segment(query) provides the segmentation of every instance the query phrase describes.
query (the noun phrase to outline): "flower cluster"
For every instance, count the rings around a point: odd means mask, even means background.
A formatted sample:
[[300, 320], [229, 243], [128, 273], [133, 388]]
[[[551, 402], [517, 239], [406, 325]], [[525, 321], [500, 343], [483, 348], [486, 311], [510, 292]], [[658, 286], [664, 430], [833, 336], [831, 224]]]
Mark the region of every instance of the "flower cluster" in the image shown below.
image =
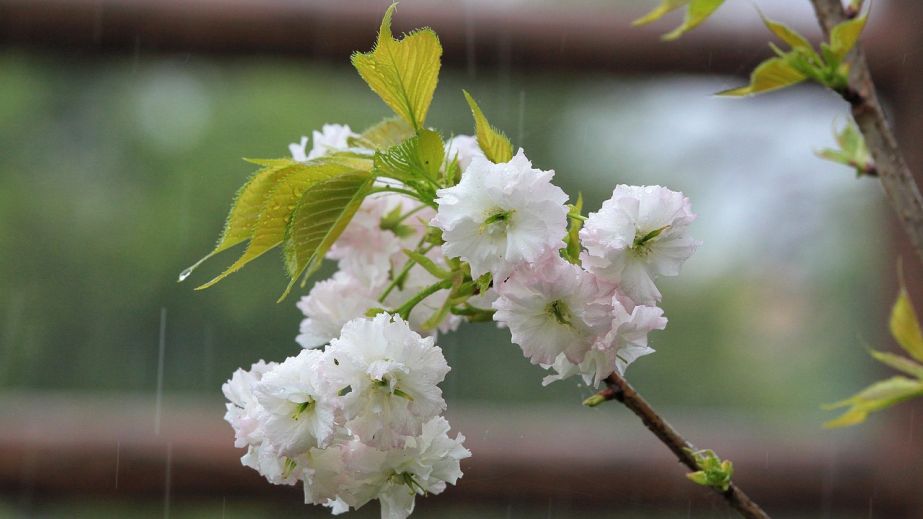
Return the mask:
[[462, 445], [464, 436], [449, 437], [449, 424], [441, 415], [446, 406], [438, 385], [450, 369], [432, 337], [420, 337], [403, 319], [383, 313], [373, 318], [351, 319], [325, 350], [305, 349], [280, 363], [257, 362], [249, 371], [238, 370], [222, 388], [228, 401], [225, 418], [235, 430], [235, 446], [248, 448], [241, 463], [256, 470], [273, 484], [303, 483], [306, 502], [328, 506], [335, 514], [360, 507], [373, 499], [381, 500], [382, 518], [405, 518], [413, 511], [415, 495], [438, 494], [461, 477], [459, 461], [471, 455]]
[[395, 3], [385, 12], [373, 50], [352, 54], [351, 62], [374, 93], [395, 113], [358, 134], [347, 125], [327, 124], [288, 147], [292, 158], [252, 161], [262, 167], [235, 196], [225, 227], [213, 251], [179, 275], [182, 281], [203, 261], [246, 240], [247, 248], [237, 261], [201, 288], [208, 288], [274, 247], [281, 248], [290, 280], [283, 299], [302, 277], [311, 276], [323, 258], [336, 263], [336, 272], [314, 285], [296, 304], [303, 315], [296, 341], [303, 350], [279, 363], [256, 362], [249, 370], [238, 370], [222, 388], [228, 401], [226, 419], [235, 431], [237, 447], [247, 449], [241, 460], [276, 484], [303, 483], [306, 502], [328, 506], [335, 515], [379, 499], [383, 519], [403, 519], [412, 512], [416, 495], [441, 492], [461, 476], [460, 460], [470, 456], [461, 433], [451, 439], [440, 384], [450, 369], [436, 341], [437, 334], [454, 331], [463, 322], [492, 322], [508, 331], [529, 361], [550, 371], [543, 384], [576, 376], [592, 386], [650, 352], [648, 333], [666, 327], [656, 279], [677, 274], [699, 244], [687, 234], [695, 216], [685, 195], [659, 186], [617, 186], [598, 212], [583, 216], [581, 197], [572, 206], [564, 190], [552, 183], [555, 171], [538, 169], [485, 115], [469, 92], [463, 92], [473, 117], [475, 135], [445, 136], [425, 123], [438, 81], [442, 51], [437, 35], [430, 29], [418, 29], [397, 40], [391, 32]]
[[[373, 187], [325, 255], [339, 267], [331, 277], [317, 283], [296, 305], [305, 314], [296, 340], [304, 350], [280, 363], [255, 363], [249, 371], [238, 370], [223, 388], [228, 401], [226, 418], [236, 432], [236, 446], [248, 449], [241, 461], [276, 484], [304, 483], [306, 502], [324, 505], [337, 514], [379, 498], [384, 518], [404, 518], [412, 512], [416, 495], [441, 492], [461, 476], [459, 461], [470, 455], [460, 434], [453, 440], [442, 414], [446, 407], [438, 385], [450, 369], [434, 337], [451, 331], [463, 321], [492, 321], [510, 330], [512, 340], [530, 361], [552, 372], [542, 383], [578, 376], [592, 386], [650, 352], [648, 332], [666, 327], [655, 279], [676, 274], [698, 245], [686, 232], [694, 217], [686, 196], [659, 186], [618, 186], [599, 211], [582, 217], [563, 191], [552, 183], [554, 172], [536, 169], [521, 149], [506, 162], [491, 162], [474, 137], [461, 135], [446, 141], [438, 189], [420, 188], [391, 177], [376, 177]], [[307, 150], [308, 138], [290, 146], [293, 160], [309, 162], [338, 154], [371, 158], [381, 151], [354, 147], [364, 140], [345, 126], [326, 124]]]
[[521, 149], [509, 162], [496, 164], [478, 156], [472, 160], [457, 185], [438, 191], [438, 209], [432, 224], [443, 231], [443, 253], [450, 258], [459, 258], [470, 265], [471, 276], [491, 275], [497, 297], [493, 302], [494, 320], [510, 329], [513, 342], [519, 345], [531, 362], [555, 371], [544, 383], [581, 374], [586, 383], [596, 385], [613, 371], [623, 372], [632, 361], [653, 351], [646, 340], [649, 331], [662, 329], [667, 325], [661, 309], [655, 306], [661, 296], [653, 281], [659, 276], [677, 276], [683, 262], [690, 257], [699, 243], [686, 235], [688, 225], [695, 219], [686, 196], [659, 186], [618, 186], [599, 212], [590, 214], [579, 234], [581, 254], [576, 265], [563, 256], [569, 211], [565, 192], [551, 183], [554, 172], [534, 169]]

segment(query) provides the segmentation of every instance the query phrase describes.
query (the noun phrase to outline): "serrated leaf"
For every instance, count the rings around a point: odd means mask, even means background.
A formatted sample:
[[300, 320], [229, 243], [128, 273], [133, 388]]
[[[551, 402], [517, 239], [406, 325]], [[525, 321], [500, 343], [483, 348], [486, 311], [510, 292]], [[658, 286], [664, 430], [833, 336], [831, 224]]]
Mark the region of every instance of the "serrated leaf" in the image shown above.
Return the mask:
[[752, 73], [749, 85], [720, 92], [716, 95], [727, 96], [745, 96], [769, 92], [796, 84], [806, 79], [804, 75], [789, 64], [785, 59], [777, 57], [762, 62]]
[[361, 161], [353, 159], [339, 159], [335, 156], [306, 163], [293, 163], [280, 169], [264, 199], [247, 247], [242, 256], [223, 272], [210, 281], [196, 288], [196, 291], [210, 287], [253, 260], [282, 243], [285, 235], [285, 230], [292, 213], [303, 193], [311, 186], [319, 182], [341, 175], [356, 171]]
[[833, 55], [841, 61], [856, 44], [864, 28], [867, 19], [867, 15], [858, 17], [847, 20], [835, 26], [831, 31], [829, 48]]
[[826, 422], [823, 426], [831, 428], [854, 425], [864, 422], [868, 415], [872, 412], [887, 408], [896, 404], [914, 397], [923, 396], [923, 382], [900, 376], [896, 376], [889, 379], [877, 382], [852, 397], [845, 400], [824, 406], [825, 409], [834, 409], [844, 407], [850, 408], [837, 419]]
[[475, 131], [478, 144], [485, 155], [491, 162], [498, 163], [505, 163], [512, 159], [513, 155], [513, 147], [510, 141], [504, 133], [490, 124], [478, 105], [474, 99], [467, 91], [463, 90], [463, 93], [472, 112], [475, 123]]
[[760, 11], [760, 15], [765, 25], [774, 35], [794, 49], [799, 48], [814, 53], [813, 47], [808, 40], [793, 29], [783, 23], [772, 20], [766, 17]]
[[898, 344], [916, 360], [923, 361], [923, 336], [917, 315], [906, 288], [901, 284], [898, 297], [891, 312], [890, 323], [890, 330]]
[[279, 177], [285, 175], [285, 168], [298, 164], [290, 159], [244, 159], [249, 162], [262, 166], [260, 170], [253, 174], [236, 193], [222, 232], [214, 249], [207, 255], [185, 270], [180, 274], [179, 281], [183, 281], [200, 265], [208, 259], [221, 252], [250, 239], [267, 195], [276, 184]]
[[656, 7], [641, 17], [633, 21], [631, 25], [639, 26], [648, 24], [658, 20], [668, 13], [681, 7], [689, 3], [691, 0], [662, 0], [660, 4]]
[[360, 75], [370, 87], [394, 112], [405, 120], [414, 130], [422, 129], [437, 84], [441, 61], [442, 47], [435, 32], [428, 28], [418, 29], [398, 40], [393, 37], [391, 31], [391, 22], [396, 4], [392, 4], [387, 10], [382, 20], [376, 44], [372, 51], [367, 53], [353, 53], [351, 60]]
[[435, 131], [424, 129], [405, 141], [384, 151], [376, 152], [374, 160], [376, 172], [380, 175], [403, 181], [410, 181], [416, 179], [427, 179], [434, 180], [438, 177], [445, 155], [445, 148], [441, 136]]
[[350, 145], [377, 150], [383, 150], [399, 144], [414, 135], [414, 129], [399, 117], [391, 117], [385, 119], [369, 128], [356, 137], [351, 137]]
[[905, 357], [891, 353], [874, 350], [868, 351], [872, 357], [886, 365], [900, 371], [923, 380], [923, 365], [913, 361]]
[[724, 2], [724, 0], [691, 0], [688, 7], [682, 24], [672, 31], [662, 36], [662, 40], [671, 41], [676, 40], [686, 33], [698, 26], [716, 11]]
[[371, 188], [374, 177], [370, 173], [361, 171], [352, 171], [336, 175], [313, 184], [304, 191], [291, 214], [291, 218], [285, 229], [283, 250], [286, 268], [292, 280], [279, 300], [283, 300], [303, 273], [306, 279], [319, 268], [326, 253], [347, 226]]

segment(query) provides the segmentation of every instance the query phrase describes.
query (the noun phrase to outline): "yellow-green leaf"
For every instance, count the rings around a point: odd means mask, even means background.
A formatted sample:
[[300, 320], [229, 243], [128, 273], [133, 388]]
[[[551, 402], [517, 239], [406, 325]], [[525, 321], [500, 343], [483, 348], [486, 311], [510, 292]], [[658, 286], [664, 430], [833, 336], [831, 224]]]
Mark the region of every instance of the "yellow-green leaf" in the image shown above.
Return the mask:
[[766, 17], [760, 12], [763, 21], [766, 26], [774, 35], [794, 49], [799, 48], [812, 52], [814, 52], [813, 48], [808, 40], [793, 29], [783, 23], [772, 20]]
[[369, 128], [364, 131], [360, 136], [352, 138], [351, 145], [378, 150], [383, 150], [399, 144], [414, 135], [414, 130], [409, 124], [399, 117], [391, 117], [385, 119]]
[[895, 369], [923, 380], [923, 365], [905, 357], [890, 353], [873, 350], [868, 351], [872, 357], [886, 365]]
[[257, 221], [265, 199], [280, 177], [285, 175], [286, 168], [297, 163], [289, 159], [244, 159], [250, 162], [263, 167], [250, 177], [246, 183], [239, 189], [232, 202], [232, 206], [219, 239], [214, 249], [207, 255], [181, 273], [178, 281], [183, 281], [192, 273], [194, 269], [213, 256], [251, 238], [254, 227]]
[[377, 174], [406, 182], [421, 178], [436, 179], [438, 175], [445, 156], [444, 144], [441, 137], [437, 132], [430, 130], [421, 130], [418, 134], [397, 145], [391, 147], [384, 151], [376, 152], [374, 159], [375, 170]]
[[370, 190], [374, 178], [371, 174], [361, 171], [350, 171], [312, 184], [304, 191], [293, 212], [290, 221], [285, 230], [283, 251], [286, 265], [291, 281], [280, 299], [284, 299], [302, 273], [307, 278], [319, 268], [326, 253], [343, 231], [359, 208], [362, 201]]
[[668, 13], [681, 7], [689, 3], [690, 0], [662, 0], [658, 6], [641, 17], [633, 21], [631, 25], [638, 26], [645, 25], [658, 20]]
[[858, 40], [867, 20], [867, 15], [850, 19], [843, 22], [837, 25], [831, 30], [830, 39], [830, 50], [838, 59], [843, 59], [850, 50], [854, 47]]
[[836, 419], [826, 422], [823, 426], [830, 428], [854, 425], [864, 422], [868, 414], [891, 406], [914, 397], [923, 396], [923, 382], [900, 376], [896, 376], [889, 379], [877, 382], [852, 397], [845, 400], [824, 406], [825, 409], [834, 409], [844, 407], [850, 407], [847, 411]]
[[675, 40], [696, 27], [706, 20], [715, 11], [723, 4], [724, 0], [691, 0], [687, 9], [683, 24], [670, 32], [662, 36], [662, 39], [669, 41]]
[[720, 92], [716, 95], [729, 96], [742, 96], [753, 95], [772, 91], [796, 84], [806, 79], [804, 75], [787, 63], [785, 59], [777, 57], [765, 61], [752, 72], [749, 85]]
[[438, 80], [442, 48], [435, 32], [428, 28], [418, 29], [398, 40], [393, 37], [391, 31], [391, 22], [396, 4], [392, 4], [387, 10], [382, 20], [376, 44], [372, 51], [367, 53], [353, 53], [351, 60], [361, 76], [371, 88], [395, 113], [401, 117], [416, 130], [422, 129]]
[[467, 91], [463, 90], [463, 93], [468, 103], [475, 121], [475, 131], [478, 144], [488, 159], [495, 163], [505, 163], [512, 159], [513, 155], [513, 148], [511, 142], [504, 133], [490, 124], [478, 105], [474, 99]]
[[899, 294], [891, 313], [890, 328], [892, 334], [900, 346], [918, 361], [923, 361], [923, 335], [916, 312], [906, 289], [902, 282]]
[[306, 163], [293, 163], [280, 169], [264, 198], [260, 212], [254, 224], [249, 243], [242, 256], [222, 273], [210, 281], [198, 287], [197, 290], [208, 288], [263, 254], [281, 244], [285, 235], [285, 229], [293, 211], [302, 195], [313, 184], [341, 175], [356, 171], [359, 160], [325, 158]]

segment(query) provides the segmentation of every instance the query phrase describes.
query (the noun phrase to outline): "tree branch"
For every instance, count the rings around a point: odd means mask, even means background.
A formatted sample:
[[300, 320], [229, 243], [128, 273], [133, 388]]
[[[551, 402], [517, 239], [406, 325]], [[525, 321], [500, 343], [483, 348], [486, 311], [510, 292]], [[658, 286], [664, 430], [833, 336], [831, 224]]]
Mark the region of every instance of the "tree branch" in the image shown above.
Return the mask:
[[[856, 45], [849, 58], [850, 70], [847, 87], [838, 93], [850, 104], [853, 118], [864, 137], [882, 185], [899, 220], [920, 260], [923, 261], [923, 198], [912, 173], [905, 162], [893, 132], [884, 114], [861, 47]], [[833, 27], [858, 13], [844, 8], [840, 0], [811, 0], [818, 20], [827, 40]]]
[[[594, 396], [598, 400], [616, 400], [624, 405], [641, 419], [645, 426], [665, 445], [674, 453], [681, 463], [693, 471], [698, 471], [699, 467], [691, 453], [697, 450], [690, 442], [685, 439], [651, 407], [631, 385], [621, 376], [617, 373], [612, 373], [605, 381], [607, 387], [603, 389]], [[770, 519], [768, 515], [737, 486], [733, 482], [725, 492], [715, 488], [711, 488], [726, 500], [730, 506], [736, 510], [744, 517], [751, 519]]]

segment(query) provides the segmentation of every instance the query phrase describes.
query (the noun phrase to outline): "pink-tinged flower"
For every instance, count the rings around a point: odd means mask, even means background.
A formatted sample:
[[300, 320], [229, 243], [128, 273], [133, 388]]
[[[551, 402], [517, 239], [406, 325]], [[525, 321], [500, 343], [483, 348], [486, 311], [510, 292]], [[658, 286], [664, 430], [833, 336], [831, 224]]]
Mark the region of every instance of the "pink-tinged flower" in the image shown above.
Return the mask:
[[391, 445], [399, 435], [418, 435], [423, 423], [440, 414], [446, 408], [439, 385], [450, 370], [440, 348], [434, 345], [433, 337], [422, 337], [411, 329], [407, 323], [399, 317], [383, 313], [371, 319], [363, 318], [352, 320], [343, 327], [340, 337], [333, 340], [327, 350], [330, 360], [328, 374], [337, 391], [348, 390], [341, 398], [346, 427], [364, 442], [382, 446]]
[[622, 292], [638, 304], [656, 304], [662, 296], [653, 281], [659, 276], [677, 276], [682, 265], [693, 253], [700, 243], [687, 235], [687, 228], [695, 218], [688, 199], [683, 194], [658, 186], [634, 186], [618, 185], [611, 198], [604, 202], [599, 212], [591, 213], [580, 233], [581, 245], [586, 249], [581, 257], [584, 267], [596, 275], [617, 284]]
[[587, 385], [598, 386], [601, 381], [614, 371], [624, 374], [626, 367], [639, 357], [655, 352], [648, 344], [648, 332], [662, 329], [666, 328], [667, 320], [663, 315], [662, 309], [652, 306], [635, 305], [628, 299], [615, 294], [611, 297], [609, 309], [610, 315], [610, 324], [609, 331], [595, 342], [581, 362], [575, 363], [562, 354], [557, 357], [554, 362], [543, 365], [546, 369], [552, 369], [557, 373], [545, 377], [543, 385], [577, 375], [581, 376]]
[[530, 265], [524, 265], [513, 272], [509, 279], [497, 285], [496, 290], [499, 297], [492, 306], [496, 309], [494, 320], [508, 327], [511, 331], [512, 341], [521, 347], [525, 355], [533, 364], [551, 364], [559, 355], [563, 355], [573, 363], [581, 362], [594, 343], [609, 331], [610, 325], [608, 287], [599, 285], [594, 276], [561, 258], [557, 252], [549, 252], [542, 260]]

